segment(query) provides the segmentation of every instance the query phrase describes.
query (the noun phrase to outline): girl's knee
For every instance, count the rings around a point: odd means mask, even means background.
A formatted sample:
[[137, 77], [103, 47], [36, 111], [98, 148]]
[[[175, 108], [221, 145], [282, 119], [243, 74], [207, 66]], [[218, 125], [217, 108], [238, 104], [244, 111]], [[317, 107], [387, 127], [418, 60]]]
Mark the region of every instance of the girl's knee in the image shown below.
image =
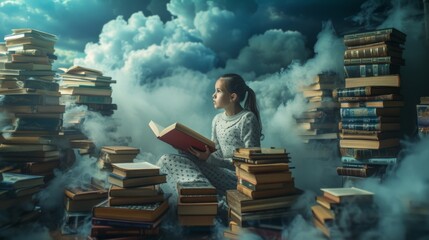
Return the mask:
[[171, 159], [168, 154], [165, 154], [161, 156], [156, 164], [157, 166], [161, 166], [165, 165], [169, 162], [170, 162]]

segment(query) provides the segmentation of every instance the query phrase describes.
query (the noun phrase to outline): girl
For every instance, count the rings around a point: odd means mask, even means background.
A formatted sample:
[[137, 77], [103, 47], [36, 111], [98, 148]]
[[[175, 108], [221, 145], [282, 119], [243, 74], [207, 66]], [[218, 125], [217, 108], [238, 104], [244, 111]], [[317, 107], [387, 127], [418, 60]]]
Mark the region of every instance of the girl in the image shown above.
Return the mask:
[[[215, 109], [224, 109], [224, 112], [217, 114], [212, 121], [212, 139], [216, 145], [216, 151], [210, 154], [208, 147], [206, 145], [206, 151], [202, 152], [192, 148], [188, 151], [193, 155], [187, 154], [168, 154], [161, 157], [158, 162], [162, 172], [167, 174], [167, 185], [172, 188], [169, 190], [175, 195], [177, 195], [176, 185], [178, 181], [208, 181], [215, 186], [220, 197], [225, 196], [225, 191], [229, 189], [235, 189], [237, 181], [232, 162], [233, 151], [235, 148], [250, 147], [260, 147], [261, 127], [259, 112], [256, 105], [256, 97], [254, 91], [248, 87], [240, 75], [234, 74], [225, 74], [216, 81], [214, 94], [212, 96]], [[240, 103], [247, 97], [243, 108]]]

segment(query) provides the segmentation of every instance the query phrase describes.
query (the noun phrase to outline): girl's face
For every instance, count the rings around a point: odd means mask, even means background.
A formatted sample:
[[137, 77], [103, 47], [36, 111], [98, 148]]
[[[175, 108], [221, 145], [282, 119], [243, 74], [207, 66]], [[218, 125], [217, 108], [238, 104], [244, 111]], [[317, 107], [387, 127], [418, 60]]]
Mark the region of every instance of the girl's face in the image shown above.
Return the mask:
[[215, 91], [213, 95], [212, 95], [214, 107], [217, 109], [225, 108], [227, 106], [232, 103], [231, 99], [231, 95], [227, 90], [225, 85], [225, 81], [222, 79], [218, 79], [215, 84]]

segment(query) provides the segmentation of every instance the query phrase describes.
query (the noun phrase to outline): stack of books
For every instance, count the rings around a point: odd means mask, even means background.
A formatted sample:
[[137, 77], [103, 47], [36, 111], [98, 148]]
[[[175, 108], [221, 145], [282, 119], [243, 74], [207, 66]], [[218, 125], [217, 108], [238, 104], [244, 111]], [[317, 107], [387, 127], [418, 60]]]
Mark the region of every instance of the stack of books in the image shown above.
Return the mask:
[[37, 219], [41, 213], [40, 208], [35, 205], [36, 204], [33, 199], [33, 195], [37, 194], [44, 186], [44, 181], [43, 176], [28, 175], [24, 174], [6, 172], [2, 174], [3, 178], [0, 182], [0, 211], [2, 214], [0, 221], [0, 229], [11, 227], [28, 221]]
[[159, 232], [159, 226], [163, 217], [169, 208], [168, 199], [170, 194], [165, 194], [159, 189], [159, 184], [166, 182], [166, 175], [161, 173], [158, 167], [148, 162], [136, 162], [134, 163], [122, 163], [112, 164], [113, 170], [108, 179], [112, 185], [109, 191], [109, 197], [107, 201], [101, 203], [93, 208], [91, 237], [101, 238], [126, 237], [141, 237], [149, 235], [157, 235]]
[[179, 222], [180, 225], [189, 227], [196, 226], [213, 226], [215, 222], [215, 218], [217, 214], [218, 201], [217, 198], [216, 189], [210, 182], [197, 181], [191, 182], [177, 182], [178, 197], [179, 195], [177, 210]]
[[113, 168], [112, 169], [112, 164], [117, 163], [129, 163], [133, 162], [133, 161], [140, 152], [141, 151], [137, 148], [126, 146], [103, 146], [100, 151], [100, 154], [97, 161], [97, 165], [100, 170], [105, 170], [111, 172]]
[[229, 208], [229, 214], [230, 220], [243, 227], [258, 224], [262, 222], [267, 222], [279, 220], [280, 223], [282, 218], [286, 218], [296, 214], [297, 210], [292, 210], [291, 207], [300, 194], [300, 190], [296, 189], [294, 185], [294, 180], [290, 171], [288, 154], [285, 149], [273, 148], [239, 148], [234, 151], [233, 159], [236, 170], [236, 175], [238, 179], [237, 190], [227, 190], [227, 201]]
[[283, 228], [273, 227], [269, 225], [261, 225], [257, 227], [255, 226], [245, 228], [238, 226], [238, 224], [233, 221], [229, 221], [229, 228], [225, 229], [223, 234], [225, 239], [237, 240], [242, 239], [244, 234], [253, 234], [248, 236], [258, 235], [262, 239], [279, 240], [283, 239], [282, 234]]
[[[88, 107], [88, 110], [98, 112], [104, 116], [111, 116], [117, 108], [117, 104], [112, 104], [112, 89], [110, 85], [116, 83], [110, 76], [103, 76], [101, 71], [80, 66], [73, 66], [67, 69], [61, 68], [61, 70], [65, 73], [61, 74], [60, 91], [62, 95], [61, 100], [66, 106], [73, 105], [84, 105]], [[78, 124], [79, 114], [77, 114], [76, 124]]]
[[334, 239], [358, 239], [360, 233], [366, 232], [375, 226], [378, 219], [376, 212], [375, 204], [373, 202], [373, 193], [359, 188], [351, 187], [353, 188], [322, 188], [323, 195], [317, 196], [316, 200], [317, 204], [311, 207], [313, 218], [313, 222], [316, 227], [321, 230], [326, 237]]
[[427, 96], [423, 96], [425, 97], [420, 97], [420, 104], [417, 105], [417, 119], [418, 133], [421, 138], [425, 137], [429, 135], [429, 97]]
[[57, 138], [62, 124], [63, 115], [65, 108], [59, 101], [60, 96], [58, 84], [54, 82], [55, 72], [51, 70], [51, 64], [57, 58], [54, 54], [54, 47], [57, 37], [51, 34], [31, 29], [13, 29], [11, 34], [4, 37], [6, 44], [0, 44], [0, 99], [0, 111], [5, 117], [1, 127], [1, 131], [3, 136], [0, 140], [0, 152], [3, 164], [14, 165], [21, 173], [43, 175], [48, 181], [53, 175], [53, 169], [58, 166], [60, 155], [59, 150], [52, 140]]
[[301, 88], [303, 95], [308, 101], [308, 108], [299, 116], [295, 117], [298, 127], [301, 130], [299, 134], [305, 143], [325, 141], [338, 141], [338, 130], [337, 126], [338, 122], [338, 110], [339, 104], [336, 100], [332, 98], [332, 90], [343, 86], [340, 83], [340, 79], [338, 75], [333, 73], [324, 73], [316, 76], [312, 84]]
[[406, 38], [405, 34], [393, 28], [374, 31], [344, 35], [344, 41], [347, 47], [344, 55], [345, 88], [333, 90], [334, 95], [341, 104], [340, 114], [341, 118], [340, 127], [340, 148], [343, 166], [337, 168], [337, 173], [344, 176], [359, 177], [382, 176], [388, 164], [396, 164], [400, 145], [400, 111], [404, 104], [400, 95], [400, 80], [399, 69], [404, 63], [402, 56], [402, 45]]

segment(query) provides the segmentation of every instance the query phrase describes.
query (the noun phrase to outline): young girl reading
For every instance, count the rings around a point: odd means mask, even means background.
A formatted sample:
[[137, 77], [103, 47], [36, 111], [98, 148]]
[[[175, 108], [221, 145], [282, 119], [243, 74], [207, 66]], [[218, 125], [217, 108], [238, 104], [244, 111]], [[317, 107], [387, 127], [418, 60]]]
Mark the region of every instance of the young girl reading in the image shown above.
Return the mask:
[[[232, 161], [233, 151], [236, 148], [259, 147], [261, 136], [261, 125], [259, 113], [256, 103], [256, 97], [254, 91], [248, 86], [240, 75], [234, 74], [225, 74], [218, 79], [215, 84], [215, 91], [213, 95], [213, 104], [216, 109], [225, 109], [222, 113], [217, 114], [212, 121], [212, 139], [216, 145], [216, 151], [211, 154], [207, 146], [204, 152], [191, 148], [188, 154], [167, 154], [162, 156], [158, 162], [162, 172], [168, 174], [167, 183], [174, 195], [177, 195], [176, 182], [203, 181], [209, 181], [217, 190], [219, 196], [222, 197], [228, 189], [235, 189], [237, 181]], [[244, 108], [239, 104], [245, 99]]]

